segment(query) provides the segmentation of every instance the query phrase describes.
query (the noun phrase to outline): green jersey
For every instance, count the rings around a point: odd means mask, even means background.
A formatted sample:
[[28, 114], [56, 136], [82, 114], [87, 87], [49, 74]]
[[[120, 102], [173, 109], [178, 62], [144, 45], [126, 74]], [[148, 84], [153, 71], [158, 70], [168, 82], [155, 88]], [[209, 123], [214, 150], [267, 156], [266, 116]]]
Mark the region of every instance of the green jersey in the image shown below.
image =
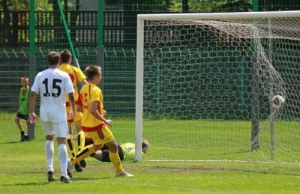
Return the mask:
[[135, 144], [131, 143], [124, 143], [126, 144], [121, 144], [120, 146], [122, 149], [124, 156], [124, 162], [125, 160], [129, 161], [127, 160], [132, 160], [132, 162], [135, 158]]
[[29, 99], [30, 89], [28, 85], [27, 88], [21, 87], [19, 97], [19, 112], [23, 115], [28, 115], [29, 113]]

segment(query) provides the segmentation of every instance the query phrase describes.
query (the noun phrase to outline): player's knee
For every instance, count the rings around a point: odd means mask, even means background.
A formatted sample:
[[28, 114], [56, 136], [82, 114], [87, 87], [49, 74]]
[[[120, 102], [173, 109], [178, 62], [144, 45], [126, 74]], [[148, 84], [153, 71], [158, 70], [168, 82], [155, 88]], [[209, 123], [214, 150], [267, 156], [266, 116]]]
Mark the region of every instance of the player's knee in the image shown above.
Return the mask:
[[20, 120], [20, 119], [21, 118], [15, 117], [14, 121], [17, 122], [21, 121]]

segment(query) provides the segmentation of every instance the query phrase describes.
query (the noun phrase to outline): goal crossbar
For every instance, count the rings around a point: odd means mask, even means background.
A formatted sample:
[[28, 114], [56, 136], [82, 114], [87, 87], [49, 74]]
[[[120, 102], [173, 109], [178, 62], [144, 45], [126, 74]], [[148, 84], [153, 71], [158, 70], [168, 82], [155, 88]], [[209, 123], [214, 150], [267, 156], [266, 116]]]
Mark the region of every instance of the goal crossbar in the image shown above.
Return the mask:
[[219, 19], [243, 19], [248, 18], [246, 19], [259, 18], [275, 18], [273, 17], [280, 18], [299, 17], [300, 15], [300, 11], [270, 11], [268, 12], [240, 12], [218, 13], [189, 13], [167, 14], [138, 14], [137, 19], [138, 21], [149, 20], [153, 21], [156, 20], [162, 21], [165, 20], [175, 20], [204, 19], [216, 20]]

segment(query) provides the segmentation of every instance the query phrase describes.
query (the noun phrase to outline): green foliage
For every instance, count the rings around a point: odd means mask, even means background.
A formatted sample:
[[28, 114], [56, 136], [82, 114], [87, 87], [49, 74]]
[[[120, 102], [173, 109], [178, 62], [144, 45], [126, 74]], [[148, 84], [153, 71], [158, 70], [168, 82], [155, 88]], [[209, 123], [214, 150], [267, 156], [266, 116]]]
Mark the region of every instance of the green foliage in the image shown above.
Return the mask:
[[[188, 1], [189, 5], [189, 12], [201, 13], [210, 12], [215, 9], [232, 1], [233, 0], [214, 0], [210, 1], [204, 0], [190, 0]], [[182, 0], [171, 0], [172, 7], [171, 5], [170, 9], [171, 11], [176, 12], [182, 12]]]
[[[7, 9], [11, 11], [14, 10], [23, 11], [27, 11], [29, 10], [29, 6], [30, 0], [7, 0], [5, 1], [3, 0], [0, 5], [0, 10], [3, 10]], [[38, 11], [51, 11], [52, 9], [52, 7], [48, 0], [36, 0], [35, 3], [35, 10]]]

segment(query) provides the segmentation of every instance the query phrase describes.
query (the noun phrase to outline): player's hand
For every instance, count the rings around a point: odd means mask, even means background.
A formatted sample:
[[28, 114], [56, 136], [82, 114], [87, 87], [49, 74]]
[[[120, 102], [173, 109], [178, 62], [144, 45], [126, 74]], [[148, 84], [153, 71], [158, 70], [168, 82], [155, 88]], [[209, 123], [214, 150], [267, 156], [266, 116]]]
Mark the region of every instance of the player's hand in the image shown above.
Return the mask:
[[106, 124], [112, 127], [113, 122], [111, 121], [113, 120], [108, 119], [107, 121], [106, 119]]
[[37, 118], [35, 113], [29, 113], [29, 117], [28, 120], [29, 118], [29, 123], [34, 124], [36, 123]]
[[74, 119], [75, 116], [73, 110], [71, 110], [70, 109], [69, 114], [70, 119]]

